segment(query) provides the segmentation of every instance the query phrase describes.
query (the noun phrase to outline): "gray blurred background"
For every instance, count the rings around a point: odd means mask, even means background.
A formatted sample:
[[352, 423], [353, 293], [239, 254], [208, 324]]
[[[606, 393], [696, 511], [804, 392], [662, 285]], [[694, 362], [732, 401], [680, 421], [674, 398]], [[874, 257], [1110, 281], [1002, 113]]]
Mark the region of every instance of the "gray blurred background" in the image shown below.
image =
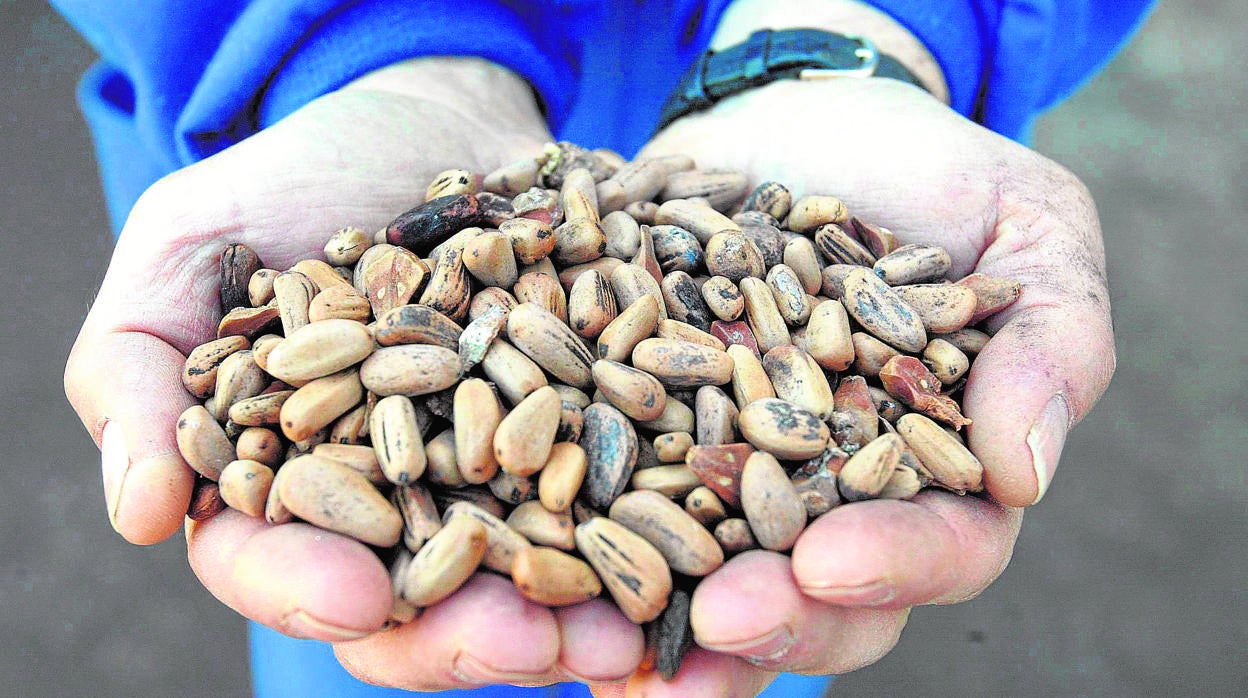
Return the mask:
[[[1248, 3], [1186, 0], [1163, 3], [1131, 46], [1083, 91], [1042, 121], [1035, 147], [1080, 174], [1097, 198], [1105, 232], [1119, 348], [1118, 376], [1095, 412], [1070, 438], [1059, 476], [1043, 504], [1028, 513], [1010, 568], [980, 599], [956, 607], [916, 609], [897, 649], [878, 664], [837, 681], [836, 695], [1232, 695], [1248, 686], [1248, 564], [1245, 410], [1248, 382], [1245, 322], [1248, 201], [1248, 64], [1241, 50]], [[75, 82], [94, 58], [86, 44], [40, 1], [0, 0], [0, 259], [5, 260], [0, 280], [0, 479], [0, 676], [10, 677], [0, 694], [28, 696], [234, 696], [247, 694], [243, 621], [204, 592], [187, 567], [180, 539], [149, 548], [134, 548], [112, 533], [105, 516], [97, 453], [60, 392], [62, 364], [105, 268], [111, 245], [88, 133], [74, 103]]]

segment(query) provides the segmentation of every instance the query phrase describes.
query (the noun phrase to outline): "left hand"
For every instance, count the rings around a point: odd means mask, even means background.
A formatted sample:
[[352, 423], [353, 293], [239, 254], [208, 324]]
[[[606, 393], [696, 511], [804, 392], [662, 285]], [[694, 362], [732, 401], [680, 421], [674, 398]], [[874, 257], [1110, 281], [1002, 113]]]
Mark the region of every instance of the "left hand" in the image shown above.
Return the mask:
[[[929, 489], [910, 501], [872, 501], [836, 508], [811, 524], [794, 547], [792, 559], [764, 550], [739, 555], [700, 583], [690, 613], [697, 643], [671, 684], [652, 674], [636, 674], [628, 684], [628, 696], [755, 695], [779, 672], [842, 674], [878, 661], [895, 645], [913, 605], [959, 603], [977, 595], [1005, 569], [1021, 524], [1021, 507], [1040, 501], [1050, 481], [1068, 428], [1080, 419], [1103, 392], [1113, 371], [1113, 346], [1099, 225], [1088, 191], [1070, 173], [1041, 156], [968, 121], [918, 89], [892, 81], [843, 79], [817, 83], [783, 81], [725, 100], [713, 110], [679, 119], [650, 142], [641, 157], [677, 152], [692, 155], [700, 168], [729, 167], [746, 171], [755, 183], [771, 178], [794, 188], [794, 199], [805, 193], [832, 194], [844, 199], [852, 214], [892, 229], [904, 241], [944, 245], [954, 259], [953, 277], [976, 271], [1021, 280], [1025, 291], [1020, 301], [988, 322], [995, 335], [975, 362], [965, 391], [964, 410], [974, 421], [968, 441], [985, 466], [986, 496], [960, 496]], [[614, 685], [599, 695], [623, 695], [626, 688]]]

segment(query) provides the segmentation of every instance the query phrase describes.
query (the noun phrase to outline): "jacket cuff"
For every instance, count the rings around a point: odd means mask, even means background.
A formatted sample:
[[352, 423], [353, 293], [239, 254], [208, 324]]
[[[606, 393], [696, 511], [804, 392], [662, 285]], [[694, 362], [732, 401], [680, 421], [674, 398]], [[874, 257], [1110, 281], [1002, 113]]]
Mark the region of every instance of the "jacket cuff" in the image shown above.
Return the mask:
[[[372, 0], [345, 3], [341, 0], [258, 0], [249, 5], [227, 33], [175, 125], [175, 134], [180, 157], [189, 162], [205, 158], [280, 120], [309, 101], [334, 90], [367, 73], [402, 60], [426, 56], [476, 56], [500, 64], [529, 81], [544, 102], [553, 131], [567, 116], [574, 98], [573, 62], [569, 45], [558, 36], [542, 32], [539, 18], [518, 13], [501, 1], [464, 3], [453, 0], [430, 0], [400, 3]], [[279, 57], [263, 65], [255, 65], [256, 57]]]

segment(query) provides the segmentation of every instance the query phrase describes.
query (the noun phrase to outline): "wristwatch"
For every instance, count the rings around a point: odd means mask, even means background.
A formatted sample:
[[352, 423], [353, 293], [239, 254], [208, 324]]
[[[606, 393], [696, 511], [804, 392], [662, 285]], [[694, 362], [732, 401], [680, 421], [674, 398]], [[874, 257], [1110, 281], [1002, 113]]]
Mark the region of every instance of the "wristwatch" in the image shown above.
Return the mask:
[[797, 29], [775, 30], [766, 29], [755, 32], [744, 42], [720, 51], [706, 51], [685, 74], [663, 107], [656, 132], [680, 117], [709, 107], [723, 98], [782, 79], [811, 80], [838, 77], [887, 77], [925, 88], [918, 78], [893, 57], [880, 53], [869, 39], [855, 34], [837, 34], [815, 29]]

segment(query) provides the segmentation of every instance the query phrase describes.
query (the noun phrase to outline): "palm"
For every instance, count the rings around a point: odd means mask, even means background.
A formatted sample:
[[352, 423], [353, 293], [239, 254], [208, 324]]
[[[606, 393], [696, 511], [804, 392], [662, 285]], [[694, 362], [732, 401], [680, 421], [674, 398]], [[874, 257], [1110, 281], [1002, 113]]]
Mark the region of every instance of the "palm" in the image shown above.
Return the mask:
[[[682, 678], [690, 682], [726, 682], [745, 671], [762, 685], [769, 679], [766, 670], [829, 673], [849, 671], [876, 661], [893, 646], [913, 604], [958, 602], [976, 595], [1005, 568], [1021, 522], [1021, 510], [1002, 505], [1024, 506], [1040, 499], [1057, 456], [1029, 439], [1031, 426], [1052, 395], [1063, 395], [1074, 420], [1086, 412], [1108, 382], [1113, 356], [1099, 227], [1087, 192], [1066, 172], [1032, 152], [968, 122], [914, 88], [887, 81], [842, 81], [834, 86], [779, 82], [672, 125], [647, 146], [643, 154], [690, 153], [699, 166], [744, 169], [754, 181], [772, 179], [792, 185], [796, 193], [831, 193], [845, 200], [852, 214], [893, 229], [902, 241], [933, 243], [950, 250], [957, 277], [975, 271], [1022, 280], [1024, 299], [991, 322], [996, 334], [975, 364], [966, 387], [965, 408], [971, 418], [970, 443], [984, 463], [990, 499], [926, 492], [911, 502], [873, 502], [833, 510], [812, 524], [796, 544], [791, 563], [775, 553], [757, 552], [739, 556], [702, 582], [693, 600], [693, 623], [698, 643], [734, 656], [702, 656]], [[668, 689], [648, 678], [641, 679], [663, 696]], [[1084, 347], [1075, 357], [1063, 347]]]
[[[193, 399], [180, 388], [183, 355], [213, 336], [221, 313], [215, 301], [218, 258], [224, 243], [241, 242], [255, 249], [268, 267], [282, 269], [319, 253], [331, 231], [349, 224], [373, 231], [419, 200], [435, 173], [454, 166], [486, 171], [538, 149], [547, 136], [538, 129], [509, 128], [502, 117], [476, 117], [391, 92], [350, 89], [327, 96], [241, 144], [165, 179], [146, 193], [124, 228], [104, 284], [67, 366], [66, 389], [92, 433], [108, 447], [107, 422], [121, 423], [130, 464], [120, 501], [110, 513], [118, 530], [137, 543], [163, 540], [182, 524], [193, 476], [177, 457], [172, 430], [178, 415]], [[403, 628], [342, 645], [343, 661], [359, 674], [388, 684], [430, 689], [508, 680], [551, 681], [565, 677], [554, 666], [591, 678], [614, 678], [629, 674], [640, 660], [641, 632], [605, 601], [558, 613], [525, 601], [510, 583], [490, 575], [481, 575], [455, 596]], [[276, 527], [228, 510], [208, 521], [186, 526], [190, 563], [208, 590], [243, 615], [293, 635], [332, 641], [356, 640], [383, 627], [392, 599], [387, 572], [372, 550], [353, 540], [298, 524]]]

